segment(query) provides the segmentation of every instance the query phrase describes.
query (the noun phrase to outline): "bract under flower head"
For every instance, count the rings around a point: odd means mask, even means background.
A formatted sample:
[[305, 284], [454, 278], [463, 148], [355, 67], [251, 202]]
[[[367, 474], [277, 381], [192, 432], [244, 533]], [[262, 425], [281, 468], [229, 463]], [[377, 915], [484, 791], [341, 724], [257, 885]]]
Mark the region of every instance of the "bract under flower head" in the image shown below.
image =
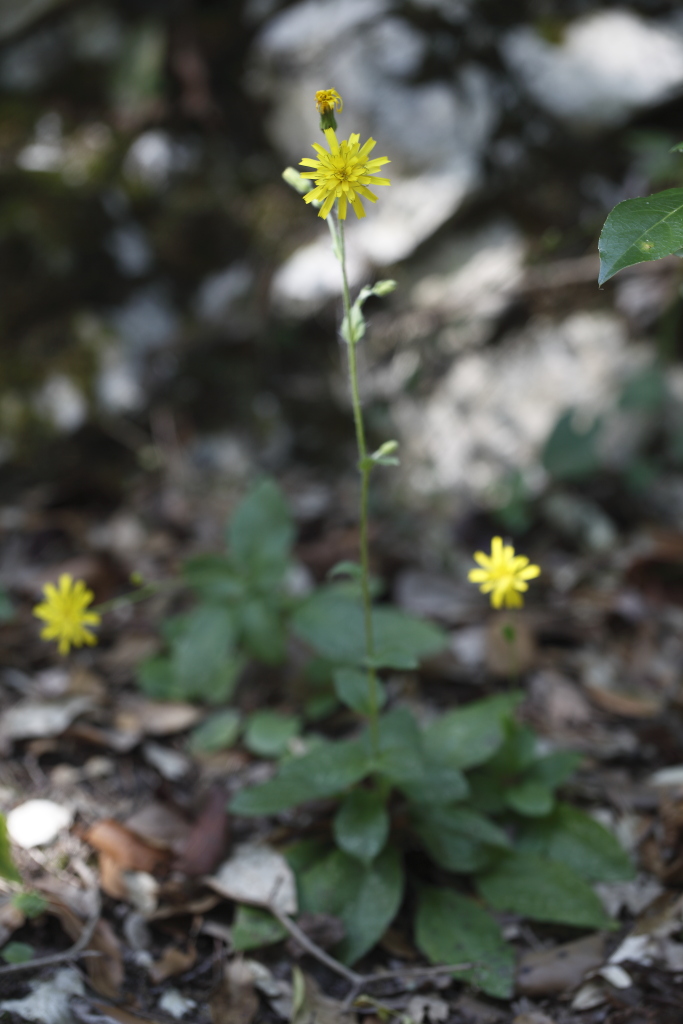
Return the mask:
[[33, 614], [47, 623], [41, 632], [41, 637], [46, 640], [58, 640], [59, 654], [68, 655], [71, 646], [95, 645], [98, 639], [85, 627], [98, 625], [101, 620], [100, 615], [95, 612], [86, 610], [94, 598], [93, 592], [88, 589], [83, 580], [74, 581], [70, 574], [61, 574], [58, 587], [51, 583], [46, 584], [43, 589], [45, 600], [33, 608]]
[[376, 142], [371, 137], [361, 148], [358, 134], [351, 134], [348, 140], [338, 141], [333, 129], [327, 129], [324, 133], [330, 148], [329, 152], [314, 142], [313, 147], [319, 155], [319, 159], [303, 158], [300, 165], [313, 169], [301, 171], [302, 177], [314, 178], [316, 187], [302, 197], [308, 203], [317, 200], [323, 202], [318, 215], [326, 220], [337, 198], [338, 200], [338, 218], [343, 221], [346, 217], [349, 202], [359, 219], [366, 216], [360, 196], [375, 202], [377, 198], [366, 185], [391, 185], [388, 179], [375, 176], [380, 167], [391, 161], [386, 157], [367, 159]]
[[524, 602], [521, 594], [528, 590], [528, 581], [539, 576], [542, 571], [538, 565], [531, 564], [526, 556], [516, 555], [512, 545], [504, 545], [501, 537], [497, 536], [492, 539], [490, 556], [480, 551], [474, 553], [474, 558], [481, 568], [471, 570], [468, 575], [469, 581], [480, 585], [480, 591], [485, 594], [491, 594], [491, 605], [498, 609], [504, 606], [510, 608], [522, 607]]

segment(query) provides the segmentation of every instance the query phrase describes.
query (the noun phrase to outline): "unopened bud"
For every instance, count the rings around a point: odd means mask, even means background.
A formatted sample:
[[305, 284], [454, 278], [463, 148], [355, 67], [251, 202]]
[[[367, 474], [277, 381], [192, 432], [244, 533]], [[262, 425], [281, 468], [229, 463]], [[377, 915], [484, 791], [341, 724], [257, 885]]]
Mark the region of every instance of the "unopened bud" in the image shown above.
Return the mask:
[[326, 89], [316, 91], [316, 107], [320, 115], [320, 125], [322, 132], [329, 128], [336, 130], [337, 126], [335, 114], [335, 109], [342, 111], [343, 107], [343, 102], [341, 97], [335, 89]]
[[380, 297], [390, 294], [397, 288], [397, 283], [395, 280], [387, 279], [375, 283], [372, 288], [372, 292], [375, 296]]

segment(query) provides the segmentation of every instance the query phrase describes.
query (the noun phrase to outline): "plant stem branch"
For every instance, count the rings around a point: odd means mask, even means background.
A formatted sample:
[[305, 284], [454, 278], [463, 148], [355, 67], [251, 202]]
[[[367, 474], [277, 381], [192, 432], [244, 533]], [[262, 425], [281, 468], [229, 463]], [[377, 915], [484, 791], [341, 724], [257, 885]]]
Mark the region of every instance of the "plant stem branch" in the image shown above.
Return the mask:
[[[350, 294], [347, 275], [344, 230], [343, 222], [337, 221], [336, 231], [337, 251], [342, 273], [344, 311], [347, 332], [348, 366], [356, 438], [359, 457], [359, 471], [361, 479], [360, 504], [360, 539], [361, 586], [367, 658], [371, 662], [374, 656], [374, 643], [370, 581], [368, 530], [368, 502], [371, 467], [367, 457], [367, 448], [358, 381], [355, 328], [352, 322]], [[379, 693], [375, 667], [370, 663], [367, 670], [368, 685], [370, 737], [374, 753], [378, 753], [379, 743]]]

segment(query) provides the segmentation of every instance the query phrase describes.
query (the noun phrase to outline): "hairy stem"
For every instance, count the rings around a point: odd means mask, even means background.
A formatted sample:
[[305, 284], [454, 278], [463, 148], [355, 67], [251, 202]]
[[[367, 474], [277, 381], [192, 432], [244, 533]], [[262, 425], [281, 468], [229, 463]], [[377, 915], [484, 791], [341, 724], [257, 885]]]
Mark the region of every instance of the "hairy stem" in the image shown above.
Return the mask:
[[379, 699], [376, 671], [372, 662], [374, 655], [374, 643], [370, 586], [368, 529], [368, 502], [371, 465], [368, 460], [364, 425], [359, 390], [356, 349], [357, 339], [351, 317], [351, 304], [347, 273], [343, 222], [337, 221], [336, 229], [330, 225], [334, 240], [336, 234], [336, 251], [342, 271], [344, 312], [348, 335], [348, 369], [359, 462], [359, 471], [361, 479], [360, 498], [360, 548], [361, 584], [366, 644], [369, 709], [369, 723], [371, 740], [374, 752], [378, 751], [378, 733]]

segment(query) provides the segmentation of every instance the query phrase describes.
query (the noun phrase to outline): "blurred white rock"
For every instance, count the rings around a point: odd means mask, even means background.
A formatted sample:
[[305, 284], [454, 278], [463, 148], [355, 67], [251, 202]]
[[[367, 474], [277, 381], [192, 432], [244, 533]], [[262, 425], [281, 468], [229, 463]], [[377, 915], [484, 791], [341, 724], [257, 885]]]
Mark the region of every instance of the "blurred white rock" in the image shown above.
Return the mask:
[[60, 832], [70, 826], [73, 816], [72, 810], [49, 800], [33, 799], [16, 807], [7, 814], [7, 827], [10, 838], [22, 848], [27, 849], [48, 844], [54, 841]]
[[87, 402], [83, 394], [70, 377], [57, 373], [50, 376], [44, 384], [35, 400], [36, 411], [50, 421], [57, 430], [70, 433], [78, 429], [86, 419], [88, 410]]
[[554, 44], [542, 38], [532, 26], [526, 25], [513, 29], [502, 41], [502, 51], [506, 61], [538, 104], [554, 115], [582, 126], [597, 128], [613, 126], [623, 122], [636, 110], [662, 102], [683, 88], [683, 30], [674, 22], [646, 20], [625, 8], [594, 12], [567, 25], [562, 43]]
[[420, 399], [405, 395], [397, 400], [392, 411], [400, 434], [402, 470], [410, 479], [411, 487], [425, 493], [458, 487], [480, 498], [513, 467], [529, 467], [535, 463], [539, 450], [562, 411], [574, 405], [589, 418], [613, 401], [620, 383], [640, 361], [639, 348], [627, 344], [627, 330], [620, 319], [608, 313], [578, 312], [560, 322], [538, 317], [522, 330], [508, 335], [503, 345], [465, 353], [454, 364], [429, 397]]

